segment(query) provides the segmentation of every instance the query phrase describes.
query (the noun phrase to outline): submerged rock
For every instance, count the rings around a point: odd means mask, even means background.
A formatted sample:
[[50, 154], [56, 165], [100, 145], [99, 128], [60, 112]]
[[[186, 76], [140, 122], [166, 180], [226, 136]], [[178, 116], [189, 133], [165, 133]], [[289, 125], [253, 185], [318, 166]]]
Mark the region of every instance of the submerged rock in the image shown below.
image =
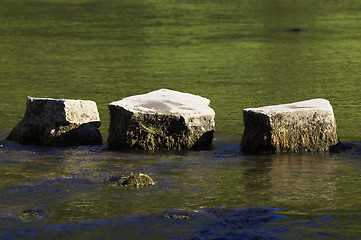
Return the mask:
[[46, 98], [39, 98], [27, 97], [26, 111], [23, 118], [13, 129], [10, 133], [7, 139], [15, 141], [23, 144], [46, 145], [59, 145], [63, 146], [76, 145], [102, 144], [102, 138], [98, 129], [100, 126], [100, 119], [96, 104], [94, 101], [80, 100], [56, 99]]
[[290, 32], [300, 32], [303, 30], [299, 28], [291, 28], [293, 29], [288, 29], [285, 31]]
[[336, 129], [336, 124], [332, 107], [328, 101], [324, 99], [314, 99], [306, 101], [256, 108], [243, 109], [244, 125], [245, 127], [241, 143], [242, 151], [255, 153], [260, 152], [289, 152], [312, 151], [328, 151], [330, 147], [338, 143], [338, 139]]
[[271, 213], [281, 210], [275, 208], [253, 207], [247, 207], [249, 208], [229, 209], [215, 208], [207, 209], [203, 209], [194, 211], [190, 210], [167, 210], [161, 213], [151, 214], [148, 216], [156, 218], [174, 220], [191, 221], [195, 219], [199, 221], [201, 217], [205, 223], [207, 220], [211, 220], [212, 224], [216, 223], [218, 221], [223, 223], [232, 224], [232, 223], [236, 226], [248, 227], [250, 226], [273, 221], [284, 217], [278, 216]]
[[337, 153], [349, 151], [357, 152], [361, 152], [361, 144], [359, 143], [343, 142], [339, 142], [335, 145], [330, 147], [329, 151], [333, 153]]
[[37, 208], [35, 209], [27, 209], [21, 212], [19, 217], [23, 220], [25, 221], [34, 220], [39, 219], [37, 220], [44, 218], [44, 217], [48, 217], [49, 215], [46, 211], [42, 209]]
[[174, 209], [176, 210], [167, 210], [160, 214], [160, 217], [163, 217], [167, 219], [192, 219], [196, 217], [198, 217], [202, 215], [206, 215], [207, 213], [204, 211], [196, 211], [180, 210]]
[[111, 182], [115, 184], [116, 185], [127, 187], [133, 187], [137, 188], [145, 186], [155, 185], [156, 183], [151, 177], [147, 175], [142, 173], [138, 173], [134, 174], [135, 173], [131, 173], [127, 176], [117, 177], [111, 177], [105, 180], [108, 182]]
[[215, 126], [214, 118], [215, 114], [214, 110], [208, 106], [210, 101], [205, 98], [187, 93], [183, 93], [165, 89], [161, 89], [146, 94], [128, 97], [118, 101], [109, 104], [110, 120], [108, 143], [110, 149], [129, 149], [152, 150], [165, 150], [172, 149], [176, 150], [187, 149], [205, 149], [209, 148], [213, 139], [213, 134]]

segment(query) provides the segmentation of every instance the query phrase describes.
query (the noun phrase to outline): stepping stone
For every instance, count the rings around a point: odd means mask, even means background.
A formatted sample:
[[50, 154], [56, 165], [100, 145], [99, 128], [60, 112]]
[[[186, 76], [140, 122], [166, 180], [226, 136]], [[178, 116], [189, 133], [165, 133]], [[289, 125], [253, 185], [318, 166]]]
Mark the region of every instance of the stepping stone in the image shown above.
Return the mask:
[[57, 145], [61, 146], [102, 144], [102, 138], [98, 129], [101, 125], [98, 110], [95, 102], [86, 100], [76, 100], [27, 97], [26, 111], [23, 118], [13, 129], [10, 133], [7, 139], [15, 141], [21, 144], [46, 145]]
[[214, 117], [215, 113], [213, 109], [209, 107], [210, 100], [199, 96], [166, 89], [162, 89], [145, 94], [133, 96], [108, 104], [110, 115], [110, 124], [108, 142], [109, 149], [127, 149], [150, 150], [162, 150], [201, 149], [208, 149], [212, 142], [215, 125]]
[[338, 143], [338, 138], [336, 130], [336, 123], [332, 107], [327, 99], [313, 99], [311, 100], [293, 103], [255, 108], [248, 108], [243, 110], [244, 126], [245, 127], [241, 143], [242, 151], [254, 153], [266, 152], [270, 153], [279, 152], [324, 151], [328, 151], [330, 147]]

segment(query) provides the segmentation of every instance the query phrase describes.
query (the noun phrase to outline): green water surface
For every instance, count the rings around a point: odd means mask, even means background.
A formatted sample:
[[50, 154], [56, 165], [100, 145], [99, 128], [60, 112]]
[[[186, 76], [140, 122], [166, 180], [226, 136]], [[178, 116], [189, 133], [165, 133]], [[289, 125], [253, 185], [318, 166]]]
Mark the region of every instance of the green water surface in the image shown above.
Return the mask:
[[[246, 155], [238, 152], [243, 130], [242, 109], [319, 98], [330, 100], [334, 110], [340, 141], [361, 143], [360, 79], [361, 65], [361, 2], [354, 0], [337, 1], [285, 0], [211, 0], [207, 1], [197, 0], [0, 0], [0, 135], [2, 140], [24, 115], [27, 96], [94, 100], [97, 104], [102, 122], [101, 131], [105, 144], [109, 125], [108, 103], [130, 96], [164, 88], [200, 95], [211, 100], [211, 107], [216, 111], [216, 129], [213, 150], [203, 152], [112, 152], [103, 147], [48, 148], [44, 147], [22, 146], [4, 140], [0, 141], [0, 238], [10, 239], [17, 238], [47, 239], [56, 234], [60, 238], [89, 239], [88, 232], [99, 238], [104, 234], [110, 238], [139, 234], [137, 238], [190, 239], [189, 228], [178, 224], [172, 225], [177, 232], [170, 231], [168, 222], [134, 222], [144, 227], [142, 234], [122, 221], [130, 233], [117, 225], [116, 219], [131, 215], [155, 213], [171, 209], [196, 210], [214, 208], [268, 207], [280, 209], [279, 214], [286, 217], [255, 229], [267, 232], [265, 239], [356, 239], [361, 236], [360, 224], [361, 166], [360, 151], [332, 154], [325, 153], [290, 155]], [[148, 173], [158, 181], [157, 187], [120, 191], [102, 182], [103, 178], [132, 171]], [[30, 208], [42, 208], [50, 214], [44, 219], [27, 221], [18, 217], [20, 211]], [[207, 232], [200, 235], [207, 239], [220, 235]], [[211, 225], [209, 229], [220, 229], [222, 225]]]

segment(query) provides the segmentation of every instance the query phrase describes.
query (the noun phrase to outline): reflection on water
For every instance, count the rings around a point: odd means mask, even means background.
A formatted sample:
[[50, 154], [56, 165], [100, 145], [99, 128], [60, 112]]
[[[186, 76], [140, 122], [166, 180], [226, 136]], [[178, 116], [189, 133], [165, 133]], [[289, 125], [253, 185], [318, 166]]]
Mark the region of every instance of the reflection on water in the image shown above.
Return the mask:
[[[41, 239], [74, 237], [78, 239], [106, 236], [134, 236], [138, 238], [203, 239], [215, 238], [294, 239], [301, 238], [311, 239], [360, 238], [360, 152], [355, 150], [334, 154], [248, 155], [238, 152], [242, 130], [242, 108], [285, 103], [314, 98], [325, 98], [330, 100], [335, 112], [340, 140], [350, 142], [361, 142], [361, 126], [359, 68], [361, 62], [359, 19], [361, 4], [357, 0], [334, 1], [285, 0], [269, 1], [169, 1], [147, 0], [142, 1], [82, 0], [1, 0], [0, 5], [0, 182], [0, 238], [32, 238]], [[216, 113], [216, 132], [213, 149], [209, 151], [161, 152], [111, 152], [104, 146], [58, 148], [23, 146], [3, 140], [24, 115], [26, 96], [61, 98], [89, 99], [97, 102], [102, 122], [101, 133], [106, 140], [109, 124], [108, 103], [133, 95], [160, 89], [166, 88], [200, 95], [209, 98]], [[131, 172], [147, 173], [159, 183], [155, 186], [124, 191], [101, 180]], [[208, 214], [186, 219], [158, 218], [159, 214], [174, 209], [180, 214], [204, 211]], [[45, 210], [47, 217], [24, 220], [18, 215], [36, 209]], [[262, 207], [266, 212], [248, 212], [256, 210], [248, 207]]]
[[[52, 233], [48, 231], [48, 227], [71, 228], [73, 232], [82, 236], [85, 228], [92, 232], [98, 232], [99, 226], [110, 235], [118, 234], [117, 226], [124, 224], [132, 229], [135, 220], [137, 224], [144, 225], [145, 231], [151, 231], [156, 225], [160, 224], [156, 231], [160, 231], [168, 236], [174, 232], [164, 232], [164, 227], [173, 224], [179, 227], [179, 236], [197, 236], [201, 239], [211, 236], [237, 236], [265, 232], [265, 238], [273, 239], [273, 231], [277, 232], [275, 237], [299, 226], [307, 234], [322, 221], [322, 228], [326, 228], [345, 218], [346, 208], [350, 218], [344, 225], [355, 230], [355, 222], [358, 217], [360, 186], [359, 172], [360, 166], [359, 155], [347, 153], [331, 154], [310, 154], [248, 155], [238, 154], [238, 146], [217, 143], [214, 150], [197, 152], [156, 152], [152, 153], [130, 152], [112, 152], [101, 146], [60, 148], [24, 147], [4, 140], [1, 154], [0, 185], [1, 202], [0, 207], [0, 219], [5, 223], [2, 228], [16, 229], [17, 234], [23, 235], [23, 222], [19, 216], [22, 211], [29, 209], [41, 209], [49, 213], [45, 218], [29, 221], [28, 227], [32, 228], [39, 225], [41, 235], [34, 234], [34, 238], [41, 236], [50, 237]], [[136, 220], [129, 216], [136, 214], [154, 214], [172, 209], [195, 211], [221, 207], [221, 215], [187, 221], [184, 226], [193, 226], [192, 230], [178, 226], [178, 221], [168, 221], [147, 220], [145, 224], [143, 218]], [[145, 188], [124, 190], [102, 180], [110, 176], [117, 176], [131, 172], [144, 172], [150, 174], [159, 184]], [[268, 216], [254, 219], [256, 224], [250, 234], [241, 223], [231, 219], [244, 219], [243, 215], [233, 215], [228, 209], [255, 206], [278, 208], [277, 217], [265, 222], [261, 219], [269, 219]], [[6, 229], [3, 236], [13, 236]], [[161, 232], [156, 232], [149, 235], [145, 234], [145, 238], [150, 237]], [[341, 236], [345, 233], [341, 230], [334, 233]], [[333, 217], [325, 220], [320, 217], [329, 215]], [[122, 230], [121, 233], [126, 235], [131, 233]], [[81, 222], [88, 221], [86, 227]], [[285, 235], [291, 239], [293, 235]], [[223, 225], [224, 221], [230, 224]]]
[[333, 174], [336, 170], [338, 166], [337, 162], [333, 160], [325, 159], [313, 156], [302, 156], [292, 157], [284, 159], [275, 159], [272, 163], [272, 169], [270, 172], [270, 177], [272, 180], [274, 191], [271, 197], [278, 202], [282, 202], [285, 204], [292, 202], [306, 209], [310, 207], [319, 208], [325, 208], [329, 209], [333, 207], [333, 199], [335, 194], [336, 188], [335, 178]]

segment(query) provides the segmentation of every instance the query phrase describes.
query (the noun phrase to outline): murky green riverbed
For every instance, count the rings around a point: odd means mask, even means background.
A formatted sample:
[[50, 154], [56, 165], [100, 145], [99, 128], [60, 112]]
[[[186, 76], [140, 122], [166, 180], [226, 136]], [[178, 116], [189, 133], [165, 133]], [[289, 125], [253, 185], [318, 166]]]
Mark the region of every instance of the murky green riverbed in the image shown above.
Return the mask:
[[[239, 146], [243, 130], [242, 108], [293, 102], [315, 98], [325, 98], [331, 101], [335, 113], [340, 141], [361, 143], [360, 78], [361, 44], [360, 21], [361, 3], [355, 0], [337, 1], [264, 0], [260, 1], [169, 1], [150, 0], [134, 1], [108, 0], [1, 0], [0, 6], [0, 239], [111, 239], [115, 238], [158, 239], [361, 239], [361, 152], [360, 147], [341, 153], [288, 154], [272, 155], [249, 155], [241, 153]], [[107, 104], [131, 95], [146, 93], [161, 88], [167, 88], [208, 97], [216, 114], [216, 132], [212, 151], [159, 152], [117, 152], [106, 149], [106, 141], [109, 118]], [[101, 130], [105, 145], [62, 148], [23, 146], [3, 140], [24, 114], [26, 96], [61, 98], [89, 99], [97, 102], [102, 121]], [[120, 189], [102, 180], [118, 175], [141, 171], [148, 174], [157, 181], [158, 185], [137, 189]]]

